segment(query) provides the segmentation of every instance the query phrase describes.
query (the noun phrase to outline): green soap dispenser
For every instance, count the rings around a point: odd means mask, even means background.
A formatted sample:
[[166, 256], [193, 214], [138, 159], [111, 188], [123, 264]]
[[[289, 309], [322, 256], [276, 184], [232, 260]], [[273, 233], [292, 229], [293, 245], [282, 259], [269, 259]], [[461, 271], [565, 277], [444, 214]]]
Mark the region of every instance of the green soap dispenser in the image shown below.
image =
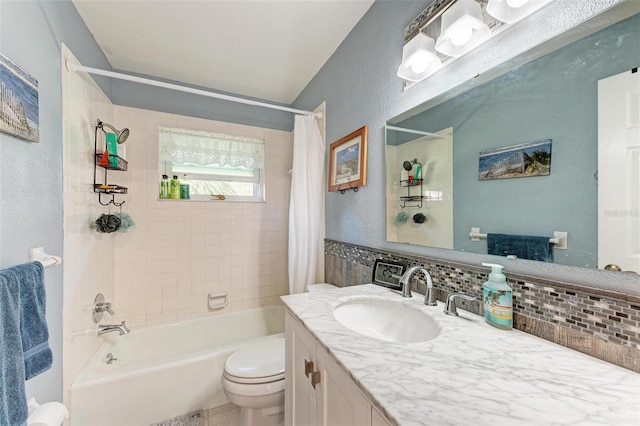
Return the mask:
[[498, 264], [482, 263], [483, 266], [491, 267], [492, 271], [489, 275], [489, 280], [483, 284], [484, 318], [489, 324], [501, 329], [509, 330], [512, 329], [513, 318], [512, 309], [512, 288], [506, 284], [506, 277], [502, 272], [503, 266]]

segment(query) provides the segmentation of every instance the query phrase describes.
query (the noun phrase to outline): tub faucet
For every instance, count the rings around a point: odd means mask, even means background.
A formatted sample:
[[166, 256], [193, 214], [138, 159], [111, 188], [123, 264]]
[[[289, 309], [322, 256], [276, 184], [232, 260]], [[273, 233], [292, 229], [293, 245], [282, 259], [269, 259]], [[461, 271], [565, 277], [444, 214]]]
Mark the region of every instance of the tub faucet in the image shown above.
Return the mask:
[[119, 335], [129, 334], [130, 330], [125, 324], [125, 320], [124, 322], [123, 320], [121, 324], [111, 325], [99, 325], [98, 328], [97, 335], [102, 335], [111, 332], [119, 331]]
[[430, 306], [436, 306], [437, 304], [432, 279], [428, 271], [424, 267], [420, 266], [413, 266], [408, 269], [400, 279], [400, 283], [402, 284], [402, 297], [410, 298], [412, 296], [410, 288], [410, 279], [413, 274], [417, 271], [421, 271], [425, 276], [427, 287], [425, 294], [424, 304]]

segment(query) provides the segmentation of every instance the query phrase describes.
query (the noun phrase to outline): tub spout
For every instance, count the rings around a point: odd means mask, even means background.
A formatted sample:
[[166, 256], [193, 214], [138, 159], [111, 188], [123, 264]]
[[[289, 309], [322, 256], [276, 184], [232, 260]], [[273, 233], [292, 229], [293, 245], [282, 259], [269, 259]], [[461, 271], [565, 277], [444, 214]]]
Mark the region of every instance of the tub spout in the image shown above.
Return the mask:
[[98, 328], [97, 335], [102, 335], [111, 332], [119, 331], [119, 335], [129, 334], [130, 330], [125, 324], [125, 320], [124, 322], [123, 320], [121, 324], [111, 325], [99, 325]]

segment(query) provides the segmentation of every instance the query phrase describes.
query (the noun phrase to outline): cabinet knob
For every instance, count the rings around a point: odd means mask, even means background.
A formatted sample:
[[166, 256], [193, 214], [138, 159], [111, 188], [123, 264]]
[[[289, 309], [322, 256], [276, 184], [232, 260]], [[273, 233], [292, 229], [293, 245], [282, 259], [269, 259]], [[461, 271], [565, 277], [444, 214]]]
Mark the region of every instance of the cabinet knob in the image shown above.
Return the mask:
[[314, 372], [314, 363], [306, 359], [304, 360], [305, 364], [305, 376], [308, 378], [310, 374]]
[[320, 383], [321, 381], [321, 373], [318, 371], [314, 372], [313, 373], [311, 379], [311, 383], [314, 389], [315, 389], [316, 385]]

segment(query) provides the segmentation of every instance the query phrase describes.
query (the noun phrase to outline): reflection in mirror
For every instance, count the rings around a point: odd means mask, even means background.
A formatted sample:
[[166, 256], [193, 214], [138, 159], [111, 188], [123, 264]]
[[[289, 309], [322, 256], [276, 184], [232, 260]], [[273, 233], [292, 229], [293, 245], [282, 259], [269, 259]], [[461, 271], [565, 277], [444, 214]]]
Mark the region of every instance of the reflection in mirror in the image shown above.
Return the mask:
[[[387, 129], [387, 240], [438, 247], [448, 247], [438, 235], [447, 233], [450, 225], [453, 234], [452, 249], [476, 253], [487, 253], [487, 240], [473, 241], [469, 235], [472, 228], [480, 228], [480, 233], [504, 234], [554, 237], [554, 231], [568, 232], [568, 245], [566, 250], [553, 249], [553, 262], [560, 264], [593, 268], [598, 267], [598, 106], [598, 80], [630, 70], [639, 65], [640, 13], [635, 15], [508, 72], [501, 76], [429, 108], [417, 107], [415, 113], [408, 112], [387, 122], [391, 126], [433, 133], [452, 128], [452, 193], [443, 191], [442, 198], [452, 198], [451, 216], [434, 218], [441, 206], [439, 196], [440, 187], [429, 187], [429, 176], [425, 179], [422, 190], [423, 204], [420, 211], [426, 214], [429, 227], [412, 223], [410, 213], [405, 224], [398, 223], [397, 216], [402, 209], [398, 203], [398, 194], [407, 188], [401, 188], [401, 165], [404, 160], [416, 158], [424, 164], [427, 174], [445, 160], [428, 151], [440, 141]], [[493, 180], [479, 180], [479, 153], [488, 150], [551, 139], [553, 150], [553, 166], [549, 175]]]
[[[449, 128], [429, 134], [419, 135], [388, 129], [386, 145], [387, 189], [387, 231], [387, 240], [407, 243], [428, 245], [433, 247], [453, 249], [453, 129]], [[409, 136], [408, 141], [403, 136]]]

